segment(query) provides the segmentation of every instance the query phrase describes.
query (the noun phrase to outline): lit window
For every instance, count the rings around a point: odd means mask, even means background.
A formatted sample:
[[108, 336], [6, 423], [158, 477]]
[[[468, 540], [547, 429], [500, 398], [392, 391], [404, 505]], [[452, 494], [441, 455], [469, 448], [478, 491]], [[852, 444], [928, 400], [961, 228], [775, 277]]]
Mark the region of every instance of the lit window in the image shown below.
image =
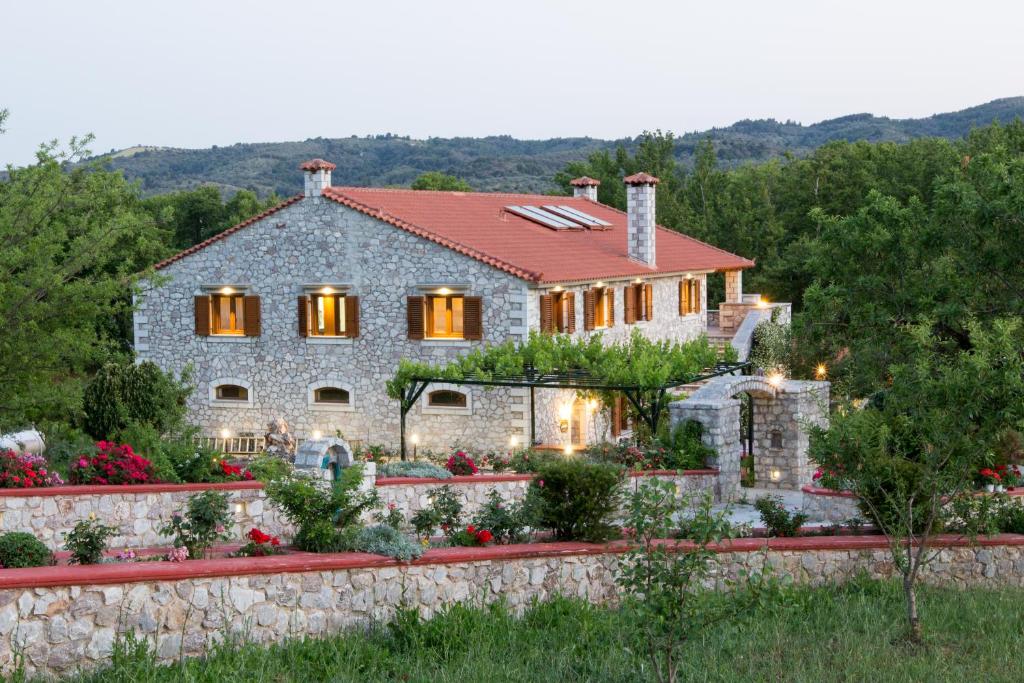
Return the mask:
[[463, 408], [467, 407], [467, 396], [463, 393], [451, 390], [438, 390], [428, 393], [428, 406], [435, 407], [444, 407]]
[[700, 312], [701, 294], [700, 280], [696, 279], [686, 279], [680, 282], [680, 314], [683, 315], [695, 314]]
[[612, 301], [613, 291], [609, 288], [602, 287], [594, 289], [594, 329], [603, 329], [613, 326], [612, 313], [613, 315]]
[[249, 393], [247, 388], [237, 385], [226, 384], [217, 386], [215, 390], [215, 395], [217, 400], [226, 401], [248, 401]]
[[346, 405], [350, 403], [350, 396], [349, 391], [336, 387], [324, 387], [314, 390], [314, 402], [320, 404], [335, 404]]
[[575, 331], [574, 310], [573, 294], [569, 292], [558, 292], [553, 294], [553, 322], [556, 332], [569, 333]]
[[426, 297], [426, 338], [464, 338], [463, 321], [464, 321], [463, 310], [464, 297], [460, 295], [432, 295]]
[[212, 320], [212, 333], [216, 335], [245, 335], [243, 295], [239, 294], [213, 294], [211, 298]]
[[345, 296], [341, 294], [314, 294], [310, 296], [312, 319], [309, 333], [313, 336], [346, 336], [345, 319]]

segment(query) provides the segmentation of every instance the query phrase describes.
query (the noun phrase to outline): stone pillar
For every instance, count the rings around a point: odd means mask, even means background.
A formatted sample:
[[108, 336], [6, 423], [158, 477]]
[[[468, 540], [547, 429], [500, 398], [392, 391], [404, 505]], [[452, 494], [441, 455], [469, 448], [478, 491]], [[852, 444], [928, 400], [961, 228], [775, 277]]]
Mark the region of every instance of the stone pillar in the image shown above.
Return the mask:
[[656, 233], [656, 187], [659, 179], [646, 173], [638, 173], [624, 178], [627, 188], [627, 245], [629, 257], [652, 267], [656, 265], [655, 237]]
[[596, 202], [598, 201], [597, 192], [601, 181], [585, 176], [570, 181], [573, 191], [573, 197], [581, 197]]
[[725, 280], [725, 294], [727, 303], [740, 303], [743, 301], [742, 270], [729, 270], [724, 272]]
[[808, 458], [809, 426], [824, 426], [828, 424], [829, 383], [790, 380], [783, 383], [775, 397], [754, 394], [754, 466], [756, 487], [796, 490], [812, 482], [814, 467]]
[[719, 470], [716, 498], [720, 501], [732, 501], [738, 497], [740, 490], [740, 461], [742, 450], [739, 425], [741, 404], [739, 400], [734, 398], [727, 399], [691, 400], [673, 402], [669, 404], [671, 428], [692, 419], [703, 426], [702, 442], [716, 451], [715, 461], [707, 464]]

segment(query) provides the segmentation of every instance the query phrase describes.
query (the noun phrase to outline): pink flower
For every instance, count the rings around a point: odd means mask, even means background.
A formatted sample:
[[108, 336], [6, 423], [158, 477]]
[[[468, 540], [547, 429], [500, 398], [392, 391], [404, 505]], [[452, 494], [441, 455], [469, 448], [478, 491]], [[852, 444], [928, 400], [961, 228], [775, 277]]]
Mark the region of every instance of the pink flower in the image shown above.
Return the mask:
[[224, 533], [225, 529], [224, 525], [218, 524], [215, 528], [216, 533], [221, 534], [219, 533]]
[[182, 562], [189, 558], [189, 552], [187, 548], [183, 546], [179, 547], [175, 547], [168, 552], [167, 560], [173, 562]]

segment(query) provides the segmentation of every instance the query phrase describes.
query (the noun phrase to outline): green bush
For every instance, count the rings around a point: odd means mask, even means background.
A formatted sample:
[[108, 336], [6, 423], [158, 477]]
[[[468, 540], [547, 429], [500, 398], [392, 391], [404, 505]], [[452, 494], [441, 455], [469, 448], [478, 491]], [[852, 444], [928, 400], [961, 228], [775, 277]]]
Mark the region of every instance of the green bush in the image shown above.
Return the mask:
[[554, 462], [561, 459], [561, 455], [551, 451], [531, 449], [523, 449], [516, 452], [511, 456], [508, 467], [517, 473], [534, 473], [550, 462]]
[[108, 538], [116, 534], [118, 529], [106, 525], [93, 518], [78, 521], [70, 533], [66, 536], [65, 546], [71, 553], [70, 564], [95, 564], [100, 562], [106, 549]]
[[84, 429], [98, 440], [112, 438], [133, 422], [150, 426], [163, 435], [180, 427], [185, 415], [185, 402], [191, 391], [188, 373], [183, 373], [179, 380], [173, 374], [164, 372], [152, 362], [140, 363], [110, 363], [102, 367], [86, 386], [84, 394]]
[[159, 533], [165, 536], [173, 536], [175, 548], [185, 547], [188, 551], [188, 557], [194, 559], [202, 558], [211, 546], [218, 540], [225, 540], [229, 538], [228, 530], [235, 523], [230, 510], [227, 493], [211, 490], [207, 490], [189, 497], [185, 516], [175, 512], [169, 521], [160, 528]]
[[768, 531], [769, 535], [779, 537], [793, 537], [798, 535], [800, 528], [808, 518], [806, 514], [794, 512], [790, 513], [783, 504], [781, 497], [775, 496], [764, 496], [755, 500], [754, 507], [759, 513]]
[[447, 479], [452, 477], [452, 473], [442, 467], [430, 463], [415, 461], [395, 461], [380, 465], [378, 471], [380, 477], [407, 477], [424, 478]]
[[42, 426], [46, 447], [45, 456], [51, 470], [59, 471], [66, 480], [70, 463], [83, 455], [90, 456], [96, 453], [95, 440], [91, 436], [76, 428], [63, 424], [53, 424]]
[[353, 466], [344, 469], [339, 480], [332, 482], [301, 476], [268, 482], [265, 490], [272, 502], [282, 510], [286, 519], [299, 528], [292, 544], [298, 549], [313, 552], [331, 552], [340, 549], [343, 544], [341, 532], [350, 527], [358, 526], [361, 513], [377, 506], [379, 501], [376, 491], [363, 492], [359, 490], [362, 479], [362, 466]]
[[286, 460], [272, 455], [260, 454], [249, 461], [248, 466], [249, 471], [252, 472], [254, 479], [265, 483], [283, 479], [289, 476], [292, 472], [292, 467]]
[[343, 544], [345, 550], [383, 555], [407, 562], [423, 555], [423, 547], [392, 527], [383, 524], [355, 530], [344, 535]]
[[529, 488], [527, 502], [535, 511], [537, 528], [550, 529], [558, 540], [603, 541], [617, 535], [617, 530], [612, 521], [622, 502], [622, 470], [612, 465], [591, 463], [578, 459], [567, 459], [548, 463], [538, 471]]
[[410, 521], [419, 537], [428, 538], [437, 528], [441, 528], [446, 536], [454, 532], [461, 527], [461, 515], [463, 506], [459, 496], [451, 486], [446, 485], [431, 490], [428, 494], [431, 502], [429, 506], [416, 511]]
[[165, 439], [159, 430], [151, 425], [137, 422], [132, 422], [119, 430], [115, 436], [116, 440], [122, 443], [130, 444], [135, 452], [151, 462], [155, 478], [162, 482], [179, 483], [183, 481], [190, 481], [181, 477], [174, 465], [175, 456], [178, 451], [186, 448], [181, 440], [173, 437]]
[[30, 533], [22, 532], [8, 532], [0, 536], [0, 567], [7, 568], [22, 568], [54, 565], [55, 561], [53, 554], [44, 543]]
[[708, 466], [708, 461], [716, 456], [715, 450], [703, 443], [703, 425], [695, 420], [686, 420], [676, 425], [671, 429], [666, 426], [660, 433], [655, 445], [665, 450], [662, 456], [665, 469], [685, 470], [694, 469], [701, 469]]
[[532, 526], [531, 511], [525, 503], [518, 504], [505, 502], [497, 490], [491, 490], [487, 501], [473, 518], [473, 524], [476, 528], [489, 530], [492, 534], [495, 543], [503, 544], [524, 542], [530, 537], [525, 528]]

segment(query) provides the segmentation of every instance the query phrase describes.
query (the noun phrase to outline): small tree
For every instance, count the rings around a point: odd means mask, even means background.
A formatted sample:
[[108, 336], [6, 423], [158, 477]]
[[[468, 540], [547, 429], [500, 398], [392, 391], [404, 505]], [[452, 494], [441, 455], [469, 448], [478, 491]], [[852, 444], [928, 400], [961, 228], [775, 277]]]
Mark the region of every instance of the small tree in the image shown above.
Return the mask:
[[458, 177], [435, 171], [431, 171], [423, 173], [416, 178], [411, 185], [411, 189], [416, 190], [453, 191], [472, 192], [473, 188], [466, 182]]
[[894, 565], [901, 574], [910, 640], [920, 642], [922, 631], [915, 587], [922, 571], [939, 553], [932, 548], [935, 535], [943, 531], [944, 505], [970, 495], [973, 479], [992, 444], [1008, 426], [1019, 425], [1024, 414], [1024, 361], [1021, 356], [1022, 328], [1020, 320], [998, 321], [988, 330], [972, 324], [966, 349], [951, 349], [932, 335], [929, 326], [924, 325], [906, 330], [915, 353], [905, 363], [891, 367], [891, 386], [860, 407], [850, 406], [834, 415], [830, 429], [811, 428], [811, 456], [823, 467], [843, 470], [864, 511], [887, 536]]
[[[655, 479], [644, 483], [630, 496], [625, 522], [635, 535], [636, 547], [621, 557], [617, 582], [632, 599], [639, 614], [640, 633], [657, 679], [667, 683], [675, 682], [679, 648], [696, 633], [721, 620], [735, 614], [756, 592], [759, 583], [748, 579], [745, 586], [731, 585], [735, 590], [724, 596], [712, 591], [701, 590], [712, 577], [716, 564], [716, 555], [710, 546], [732, 536], [734, 532], [728, 521], [729, 511], [714, 512], [710, 495], [678, 497], [674, 483]], [[676, 532], [675, 525], [686, 515], [685, 525], [689, 542], [671, 541]]]

